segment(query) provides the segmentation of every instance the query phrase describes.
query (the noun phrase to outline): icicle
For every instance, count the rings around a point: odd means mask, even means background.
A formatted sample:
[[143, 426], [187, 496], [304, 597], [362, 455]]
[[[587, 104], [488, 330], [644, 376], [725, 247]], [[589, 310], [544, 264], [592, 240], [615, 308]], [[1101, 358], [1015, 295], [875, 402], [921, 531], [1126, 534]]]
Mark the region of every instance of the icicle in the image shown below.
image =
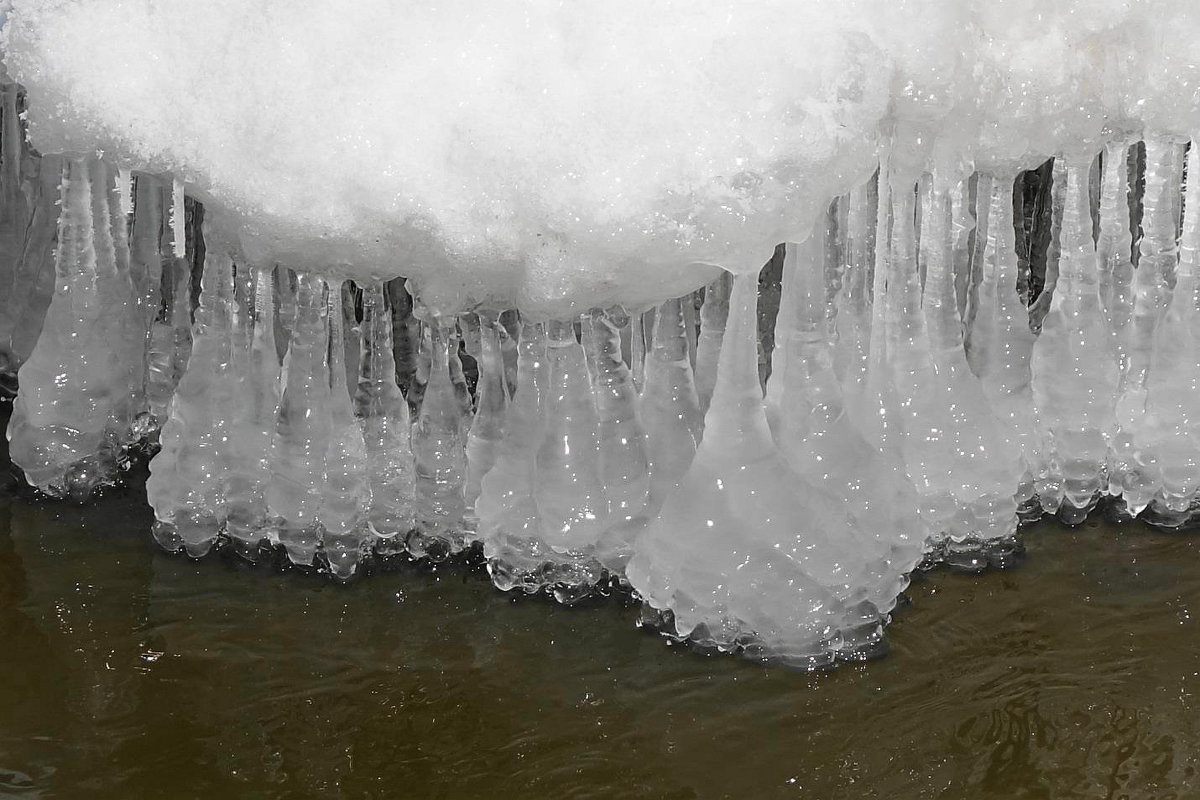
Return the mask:
[[59, 245], [56, 255], [57, 292], [46, 317], [45, 329], [29, 360], [21, 367], [22, 391], [15, 404], [9, 430], [11, 460], [25, 471], [28, 482], [50, 495], [84, 500], [100, 487], [113, 482], [126, 456], [140, 385], [134, 379], [142, 364], [128, 265], [128, 254], [123, 230], [114, 231], [110, 202], [113, 186], [107, 169], [99, 160], [74, 159], [67, 161], [62, 186], [62, 212], [59, 223]]
[[802, 244], [788, 244], [783, 266], [780, 306], [775, 331], [776, 344], [766, 400], [767, 416], [778, 447], [790, 466], [808, 484], [826, 492], [844, 508], [864, 546], [856, 559], [863, 567], [863, 581], [879, 587], [873, 598], [878, 610], [886, 613], [907, 582], [905, 576], [922, 557], [928, 531], [917, 515], [917, 497], [898, 459], [871, 446], [846, 415], [839, 384], [833, 370], [832, 347], [828, 337], [824, 236], [819, 229]]
[[650, 480], [646, 447], [646, 436], [639, 413], [638, 398], [630, 370], [623, 359], [620, 347], [620, 330], [629, 320], [620, 307], [608, 310], [595, 309], [584, 320], [585, 343], [594, 378], [592, 388], [596, 414], [596, 432], [598, 448], [598, 477], [603, 488], [606, 530], [602, 542], [598, 542], [598, 559], [618, 574], [629, 556], [629, 548], [645, 509]]
[[1172, 139], [1163, 137], [1148, 137], [1146, 141], [1146, 169], [1142, 224], [1144, 233], [1140, 242], [1140, 256], [1134, 279], [1134, 303], [1133, 316], [1126, 328], [1125, 350], [1128, 355], [1128, 366], [1116, 408], [1117, 420], [1123, 429], [1132, 429], [1144, 412], [1148, 371], [1153, 352], [1156, 327], [1165, 310], [1169, 295], [1169, 282], [1173, 279], [1177, 258], [1176, 221], [1178, 217], [1173, 197], [1178, 195], [1182, 170], [1181, 145]]
[[417, 418], [413, 427], [412, 448], [415, 457], [416, 529], [408, 539], [408, 550], [415, 557], [439, 561], [464, 549], [467, 537], [464, 486], [467, 470], [465, 448], [466, 431], [459, 392], [451, 372], [451, 350], [456, 354], [459, 342], [453, 320], [434, 319], [428, 326], [431, 348], [429, 378]]
[[[955, 318], [954, 323], [960, 330], [966, 332], [965, 349], [967, 360], [973, 373], [978, 377], [991, 367], [989, 363], [995, 357], [994, 350], [997, 338], [995, 311], [998, 290], [995, 272], [987, 269], [988, 249], [995, 246], [996, 234], [991, 223], [994, 206], [993, 177], [985, 173], [976, 173], [977, 208], [975, 234], [976, 247], [973, 256], [973, 301], [969, 307], [969, 316], [960, 321]], [[947, 316], [943, 319], [946, 336], [950, 336], [951, 319]], [[961, 333], [956, 337], [960, 342], [963, 338]]]
[[1097, 256], [1100, 272], [1098, 283], [1103, 306], [1113, 340], [1112, 348], [1123, 376], [1128, 365], [1128, 355], [1125, 349], [1126, 337], [1124, 332], [1133, 315], [1133, 291], [1132, 286], [1134, 271], [1131, 256], [1130, 216], [1128, 202], [1128, 174], [1127, 163], [1128, 143], [1122, 140], [1108, 144], [1103, 157], [1104, 174], [1101, 191], [1100, 212], [1100, 233], [1097, 249]]
[[[1200, 507], [1200, 358], [1200, 286], [1197, 279], [1200, 266], [1200, 151], [1194, 138], [1187, 156], [1187, 186], [1176, 282], [1165, 316], [1158, 325], [1148, 374], [1145, 413], [1135, 421], [1135, 468], [1123, 482], [1130, 485], [1129, 511], [1135, 514], [1139, 504], [1145, 504], [1147, 492], [1154, 491], [1146, 517], [1149, 522], [1167, 528], [1178, 528], [1193, 522]], [[1144, 252], [1138, 270], [1156, 265], [1153, 258], [1166, 259], [1174, 242], [1163, 235], [1156, 250]], [[1134, 483], [1132, 474], [1143, 478]]]
[[636, 389], [639, 393], [644, 390], [647, 349], [647, 341], [644, 328], [644, 315], [635, 313], [630, 324], [630, 364], [632, 379]]
[[479, 360], [479, 377], [477, 387], [478, 410], [467, 439], [466, 449], [468, 470], [465, 492], [465, 500], [474, 525], [476, 521], [475, 504], [480, 494], [482, 480], [495, 464], [499, 448], [504, 436], [505, 420], [509, 402], [509, 392], [505, 379], [501, 340], [508, 335], [499, 322], [499, 314], [482, 310], [478, 315]]
[[593, 549], [605, 530], [605, 500], [599, 472], [599, 448], [596, 429], [597, 421], [584, 350], [576, 339], [573, 322], [555, 321], [548, 324], [547, 354], [549, 377], [545, 414], [545, 430], [537, 454], [534, 475], [534, 495], [539, 515], [541, 538], [550, 549], [566, 556], [558, 581], [566, 591], [588, 591], [598, 576], [591, 563]]
[[154, 534], [161, 546], [170, 551], [183, 550], [192, 557], [201, 557], [211, 549], [226, 520], [224, 467], [237, 432], [232, 429], [237, 408], [233, 373], [233, 267], [229, 257], [211, 254], [206, 259], [200, 302], [196, 315], [193, 352], [170, 407], [170, 415], [161, 429], [162, 451], [151, 461], [151, 473], [145, 488], [156, 518]]
[[1014, 180], [1005, 176], [993, 181], [988, 238], [984, 258], [984, 281], [988, 285], [989, 307], [981, 307], [976, 323], [980, 338], [986, 335], [992, 337], [986, 346], [989, 356], [983, 364], [979, 378], [989, 405], [999, 419], [1010, 447], [1021, 454], [1022, 473], [1014, 496], [1022, 519], [1031, 519], [1040, 514], [1032, 470], [1040, 459], [1040, 446], [1034, 420], [1030, 370], [1030, 360], [1036, 337], [1030, 329], [1028, 313], [1018, 290], [1012, 191]]
[[172, 197], [170, 213], [170, 222], [172, 234], [173, 254], [176, 258], [185, 258], [187, 254], [185, 220], [185, 194], [183, 182], [175, 178], [172, 183]]
[[325, 481], [319, 513], [323, 550], [333, 577], [343, 581], [353, 576], [370, 542], [367, 513], [371, 503], [371, 489], [367, 466], [367, 454], [363, 435], [354, 417], [346, 383], [343, 289], [341, 282], [329, 283], [327, 314], [329, 318], [330, 435], [325, 460]]
[[169, 222], [161, 211], [166, 195], [165, 187], [149, 176], [139, 176], [139, 208], [134, 228], [134, 259], [140, 263], [147, 276], [148, 315], [151, 319], [147, 348], [146, 389], [148, 411], [161, 423], [166, 419], [171, 398], [185, 371], [192, 347], [191, 271], [188, 258], [175, 258], [169, 239]]
[[706, 413], [716, 382], [716, 374], [721, 344], [729, 311], [729, 294], [731, 290], [731, 278], [727, 272], [704, 288], [704, 303], [701, 309], [701, 327], [698, 339], [695, 372], [696, 387], [702, 413]]
[[282, 366], [282, 392], [271, 452], [271, 477], [265, 495], [278, 540], [293, 563], [304, 566], [313, 566], [320, 539], [319, 516], [326, 477], [326, 461], [331, 431], [328, 349], [329, 327], [325, 282], [319, 276], [300, 272], [297, 276], [296, 310], [287, 353]]
[[[954, 321], [953, 306], [932, 301], [922, 311], [913, 226], [913, 195], [906, 183], [892, 188], [893, 222], [889, 256], [886, 260], [886, 293], [883, 304], [887, 329], [887, 361], [895, 394], [904, 399], [897, 411], [897, 431], [907, 471], [921, 499], [920, 512], [935, 536], [941, 535], [947, 561], [956, 567], [973, 570], [985, 567], [990, 557], [1003, 565], [1011, 557], [1017, 520], [1012, 492], [1019, 478], [1018, 454], [1009, 448], [976, 379], [971, 374]], [[951, 275], [943, 265], [952, 251], [951, 214], [948, 187], [936, 185], [930, 181], [924, 255], [930, 280], [945, 283]], [[944, 298], [950, 291], [927, 282], [926, 292]], [[926, 311], [937, 321], [931, 326], [926, 324]], [[930, 326], [939, 337], [936, 343], [930, 338]]]
[[411, 426], [409, 408], [397, 384], [393, 345], [392, 313], [387, 300], [387, 291], [381, 284], [364, 286], [361, 358], [355, 404], [356, 413], [366, 445], [368, 474], [371, 482], [371, 503], [368, 518], [375, 533], [380, 538], [376, 550], [385, 556], [401, 552], [414, 523], [414, 468], [411, 444]]
[[1119, 375], [1110, 354], [1106, 319], [1100, 304], [1094, 244], [1091, 232], [1087, 178], [1091, 155], [1069, 159], [1065, 169], [1058, 275], [1053, 301], [1033, 351], [1031, 366], [1035, 407], [1046, 448], [1035, 478], [1042, 507], [1071, 525], [1082, 521], [1106, 485], [1107, 440], [1114, 425], [1114, 397]]
[[271, 529], [265, 495], [271, 474], [271, 448], [280, 401], [280, 365], [275, 344], [273, 271], [240, 269], [241, 288], [234, 352], [235, 381], [235, 408], [239, 409], [237, 429], [230, 441], [233, 454], [225, 475], [226, 533], [235, 552], [250, 562], [257, 561], [268, 542]]
[[835, 319], [836, 341], [833, 365], [842, 385], [843, 396], [852, 419], [863, 432], [868, 431], [868, 390], [867, 381], [870, 359], [871, 302], [870, 291], [875, 232], [874, 183], [869, 182], [858, 187], [851, 193], [847, 213], [846, 254], [847, 260], [843, 272], [842, 288], [837, 300], [837, 314]]
[[676, 487], [693, 459], [702, 427], [702, 422], [694, 380], [683, 305], [692, 302], [691, 295], [662, 304], [657, 311], [652, 347], [646, 359], [646, 382], [641, 395], [640, 407], [646, 435], [646, 448], [650, 478], [646, 512], [651, 516], [658, 512], [666, 498]]
[[17, 299], [11, 289], [15, 285], [32, 210], [23, 189], [23, 178], [22, 174], [24, 139], [20, 118], [20, 87], [13, 83], [5, 83], [0, 88], [0, 291], [0, 371], [6, 375], [16, 371], [20, 360], [11, 352], [12, 328], [18, 309], [15, 305]]
[[852, 633], [855, 645], [879, 640], [879, 615], [858, 582], [848, 553], [858, 548], [857, 536], [836, 510], [836, 504], [807, 487], [786, 465], [773, 444], [764, 409], [757, 367], [756, 274], [750, 273], [733, 279], [729, 318], [720, 354], [718, 375], [697, 456], [676, 490], [638, 540], [626, 576], [644, 601], [662, 616], [665, 633], [729, 651], [745, 649], [757, 657], [768, 656], [806, 669], [830, 665], [843, 646], [842, 630]]
[[518, 342], [519, 362], [517, 372], [518, 385], [506, 417], [504, 438], [497, 449], [494, 467], [482, 477], [480, 495], [476, 502], [479, 538], [483, 543], [489, 571], [495, 586], [505, 591], [517, 588], [531, 594], [541, 591], [556, 570], [544, 568], [557, 557], [541, 540], [538, 512], [533, 493], [537, 451], [545, 428], [543, 410], [549, 402], [544, 398], [549, 379], [546, 358], [546, 337], [541, 324], [524, 324]]

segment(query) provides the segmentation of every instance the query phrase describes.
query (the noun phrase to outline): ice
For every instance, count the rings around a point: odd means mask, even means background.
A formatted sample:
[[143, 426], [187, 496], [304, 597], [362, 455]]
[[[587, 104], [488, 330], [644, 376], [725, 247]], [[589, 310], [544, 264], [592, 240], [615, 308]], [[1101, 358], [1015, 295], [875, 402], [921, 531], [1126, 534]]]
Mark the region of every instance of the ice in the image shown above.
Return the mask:
[[467, 434], [461, 397], [452, 374], [457, 363], [458, 335], [454, 320], [434, 319], [428, 325], [431, 358], [428, 381], [418, 414], [413, 426], [412, 448], [415, 458], [415, 495], [416, 529], [409, 539], [408, 547], [413, 556], [441, 560], [465, 547], [468, 537], [465, 486], [467, 467], [465, 446]]
[[22, 115], [25, 109], [24, 93], [16, 83], [2, 83], [0, 91], [0, 197], [0, 296], [0, 395], [10, 396], [16, 393], [15, 374], [20, 365], [29, 355], [40, 332], [43, 318], [54, 291], [55, 272], [53, 257], [61, 176], [60, 158], [35, 158], [28, 143]]
[[267, 504], [279, 543], [284, 547], [290, 560], [299, 566], [313, 566], [320, 541], [320, 515], [326, 479], [326, 459], [332, 432], [332, 421], [330, 413], [329, 320], [325, 281], [317, 275], [302, 273], [298, 275], [294, 324], [282, 369], [282, 392], [270, 455], [271, 475], [266, 492]]
[[549, 549], [584, 572], [590, 573], [596, 544], [605, 532], [607, 524], [607, 498], [601, 478], [596, 409], [584, 350], [576, 335], [574, 322], [561, 320], [548, 322], [546, 340], [547, 382], [542, 412], [545, 417], [545, 425], [535, 459], [533, 474], [533, 496], [537, 506], [541, 539]]
[[592, 379], [592, 393], [596, 414], [597, 476], [602, 487], [604, 503], [601, 519], [605, 527], [602, 540], [597, 542], [599, 559], [619, 571], [645, 512], [650, 484], [649, 463], [645, 431], [640, 416], [638, 394], [634, 386], [631, 371], [622, 357], [620, 329], [628, 323], [628, 316], [622, 308], [607, 310], [594, 309], [583, 321], [582, 334]]
[[464, 498], [468, 508], [473, 510], [481, 491], [482, 479], [495, 465], [498, 449], [503, 438], [507, 411], [510, 399], [503, 356], [503, 340], [508, 338], [508, 333], [500, 323], [500, 314], [493, 312], [481, 312], [478, 316], [478, 327], [480, 343], [479, 376], [477, 392], [478, 408], [468, 436], [466, 450], [468, 469]]
[[234, 363], [238, 372], [234, 408], [239, 409], [237, 429], [231, 443], [237, 455], [228, 469], [225, 490], [226, 511], [225, 532], [236, 552], [248, 561], [256, 561], [269, 543], [272, 528], [266, 501], [266, 491], [271, 472], [272, 441], [281, 397], [281, 368], [275, 340], [275, 286], [273, 269], [239, 269], [239, 321], [245, 320], [236, 329]]
[[144, 338], [140, 328], [141, 317], [130, 276], [124, 217], [112, 204], [115, 193], [112, 172], [104, 162], [94, 159], [66, 159], [62, 173], [62, 202], [55, 265], [57, 284], [38, 343], [17, 374], [23, 388], [14, 405], [8, 432], [12, 461], [22, 469], [29, 483], [53, 496], [85, 499], [99, 488], [115, 482], [125, 448], [131, 445], [133, 420], [140, 409]]
[[812, 667], [832, 662], [842, 648], [870, 648], [878, 641], [879, 609], [873, 601], [898, 594], [899, 588], [863, 579], [878, 566], [847, 557], [851, 551], [868, 552], [842, 512], [839, 502], [807, 485], [789, 468], [775, 446], [766, 416], [757, 370], [756, 274], [735, 276], [729, 306], [729, 320], [721, 350], [719, 378], [706, 419], [704, 435], [690, 469], [637, 542], [626, 576], [648, 605], [669, 614], [669, 633], [724, 650], [746, 649], [791, 663]]
[[1089, 152], [1066, 157], [1061, 229], [1061, 259], [1052, 303], [1033, 351], [1031, 366], [1034, 404], [1044, 444], [1036, 474], [1037, 490], [1042, 508], [1068, 522], [1081, 522], [1109, 484], [1106, 475], [1108, 440], [1116, 423], [1115, 410], [1118, 375], [1100, 299], [1095, 244], [1091, 233], [1088, 179], [1092, 158]]
[[[930, 530], [917, 514], [918, 497], [897, 454], [871, 445], [847, 415], [840, 385], [834, 373], [824, 276], [825, 232], [818, 229], [804, 244], [789, 244], [784, 264], [781, 302], [775, 329], [775, 347], [766, 397], [767, 416], [776, 442], [791, 468], [806, 482], [827, 492], [842, 505], [855, 530], [864, 534], [862, 560], [883, 559], [891, 565], [892, 578], [909, 573], [924, 554]], [[883, 613], [890, 611], [896, 595], [885, 592], [874, 601]]]
[[[1183, 230], [1175, 285], [1164, 317], [1156, 328], [1154, 345], [1146, 383], [1146, 397], [1143, 412], [1132, 423], [1135, 470], [1127, 471], [1120, 482], [1132, 500], [1126, 500], [1132, 514], [1150, 505], [1150, 519], [1168, 528], [1178, 527], [1192, 521], [1200, 502], [1200, 361], [1197, 357], [1200, 328], [1200, 294], [1197, 287], [1197, 270], [1200, 253], [1200, 179], [1200, 150], [1193, 144], [1188, 152], [1186, 198], [1184, 202]], [[1157, 245], [1147, 245], [1138, 268], [1160, 269], [1163, 261], [1174, 267], [1174, 237], [1160, 235]], [[1173, 198], [1170, 194], [1159, 201]]]
[[646, 505], [646, 513], [651, 516], [658, 512], [666, 498], [676, 487], [692, 461], [703, 424], [691, 362], [686, 320], [682, 308], [684, 300], [674, 298], [659, 306], [655, 318], [652, 347], [646, 357], [645, 384], [640, 399], [641, 414], [646, 436], [646, 448], [650, 477]]
[[[981, 360], [979, 378], [988, 403], [1003, 425], [1009, 445], [1021, 454], [1021, 475], [1014, 497], [1023, 518], [1035, 518], [1040, 513], [1033, 477], [1033, 471], [1040, 454], [1040, 440], [1031, 410], [1033, 406], [1030, 362], [1036, 337], [1031, 329], [1029, 313], [1018, 290], [1018, 268], [1015, 244], [1012, 196], [1014, 181], [1002, 176], [992, 180], [987, 240], [984, 252], [983, 277], [972, 339], [981, 350], [986, 349], [987, 357]], [[956, 237], [965, 238], [965, 232], [960, 226], [956, 231]]]
[[363, 289], [362, 343], [359, 375], [355, 397], [355, 409], [366, 447], [367, 471], [371, 484], [371, 500], [368, 518], [375, 533], [381, 540], [380, 549], [394, 554], [402, 551], [406, 539], [414, 524], [415, 476], [412, 460], [410, 414], [408, 405], [397, 384], [393, 344], [392, 314], [387, 292], [383, 284], [367, 284]]
[[719, 356], [727, 318], [729, 311], [729, 296], [731, 289], [731, 276], [727, 272], [704, 288], [704, 302], [701, 308], [701, 327], [697, 346], [695, 364], [695, 382], [701, 413], [707, 412], [716, 383]]
[[170, 413], [161, 431], [162, 450], [153, 462], [147, 485], [148, 500], [156, 512], [155, 537], [168, 550], [184, 549], [192, 558], [207, 554], [226, 521], [226, 467], [234, 464], [233, 451], [238, 440], [233, 411], [236, 405], [235, 329], [234, 265], [227, 256], [213, 255], [206, 260], [189, 364], [170, 403]]

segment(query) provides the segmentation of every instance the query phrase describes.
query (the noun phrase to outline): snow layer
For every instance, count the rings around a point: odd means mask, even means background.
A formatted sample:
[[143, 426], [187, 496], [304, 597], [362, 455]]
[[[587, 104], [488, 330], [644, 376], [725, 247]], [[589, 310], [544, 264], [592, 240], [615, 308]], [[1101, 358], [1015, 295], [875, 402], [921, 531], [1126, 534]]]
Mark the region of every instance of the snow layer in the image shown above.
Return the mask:
[[893, 167], [1014, 168], [1123, 130], [1188, 135], [1200, 125], [1200, 4], [1185, 0], [761, 0], [755, 2], [468, 0], [421, 3], [400, 0], [11, 0], [3, 35], [6, 67], [30, 92], [31, 137], [42, 152], [104, 152], [135, 168], [174, 174], [207, 203], [227, 243], [252, 261], [366, 277], [414, 276], [426, 303], [448, 309], [487, 303], [556, 316], [618, 301], [634, 307], [681, 294], [714, 278], [714, 263], [739, 271], [759, 267], [778, 241], [802, 239], [826, 201], [867, 177], [887, 143]]

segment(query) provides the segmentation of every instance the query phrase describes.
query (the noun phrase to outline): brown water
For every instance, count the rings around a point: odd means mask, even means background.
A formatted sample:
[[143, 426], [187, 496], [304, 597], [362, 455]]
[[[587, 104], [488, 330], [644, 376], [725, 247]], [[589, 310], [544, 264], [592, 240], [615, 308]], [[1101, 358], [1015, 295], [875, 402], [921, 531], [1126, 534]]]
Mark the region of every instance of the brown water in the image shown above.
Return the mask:
[[1200, 798], [1196, 693], [1200, 686], [1200, 565], [1197, 538], [1093, 523], [1072, 531], [1047, 523], [1027, 530], [1028, 560], [1017, 570], [974, 577], [938, 571], [910, 588], [912, 602], [890, 628], [892, 654], [880, 661], [813, 676], [685, 651], [635, 628], [636, 609], [618, 601], [571, 609], [501, 595], [479, 574], [452, 567], [435, 576], [410, 567], [339, 588], [312, 576], [249, 569], [218, 560], [195, 564], [157, 552], [147, 532], [152, 515], [139, 492], [129, 491], [88, 509], [0, 500], [0, 796], [77, 798], [343, 797], [852, 798]]

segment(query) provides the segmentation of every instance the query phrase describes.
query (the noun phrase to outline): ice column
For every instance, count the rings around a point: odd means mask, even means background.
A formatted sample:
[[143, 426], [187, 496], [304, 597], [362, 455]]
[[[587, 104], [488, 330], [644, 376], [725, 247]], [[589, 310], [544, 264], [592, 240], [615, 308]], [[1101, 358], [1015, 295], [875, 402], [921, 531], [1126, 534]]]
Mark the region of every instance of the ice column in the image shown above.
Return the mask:
[[434, 319], [428, 325], [431, 349], [429, 378], [413, 430], [412, 449], [415, 457], [416, 529], [409, 537], [408, 548], [413, 556], [438, 561], [462, 550], [467, 540], [466, 515], [468, 511], [463, 491], [467, 472], [465, 445], [467, 431], [460, 393], [451, 371], [452, 361], [457, 362], [458, 340], [454, 320]]
[[475, 503], [480, 494], [482, 478], [495, 464], [497, 452], [504, 435], [505, 418], [509, 402], [509, 392], [506, 380], [501, 340], [508, 335], [499, 322], [499, 314], [481, 310], [478, 315], [480, 344], [479, 375], [477, 386], [477, 411], [468, 436], [466, 448], [468, 471], [465, 492], [465, 501], [475, 521]]
[[555, 555], [557, 592], [587, 591], [601, 576], [595, 561], [595, 547], [607, 528], [607, 504], [600, 474], [597, 416], [584, 349], [576, 337], [575, 326], [571, 321], [553, 321], [547, 324], [548, 383], [543, 408], [545, 427], [535, 460], [533, 491], [538, 511], [542, 541]]
[[[883, 324], [883, 338], [873, 336], [871, 368], [888, 372], [898, 404], [897, 435], [908, 474], [918, 492], [922, 517], [943, 546], [948, 562], [966, 569], [982, 568], [992, 550], [1000, 561], [1006, 560], [1017, 522], [1012, 494], [1019, 477], [1018, 454], [1010, 447], [965, 359], [956, 306], [951, 300], [951, 273], [948, 267], [952, 244], [949, 187], [930, 182], [929, 216], [922, 240], [922, 255], [927, 263], [926, 305], [923, 310], [914, 233], [914, 194], [909, 183], [893, 180], [891, 239], [884, 265], [887, 280], [884, 296], [876, 298], [875, 325]], [[887, 355], [877, 359], [874, 350], [882, 341]], [[885, 197], [881, 194], [880, 209], [885, 208]]]
[[21, 114], [24, 110], [24, 93], [16, 83], [0, 84], [0, 397], [15, 394], [14, 373], [32, 351], [55, 287], [54, 240], [58, 218], [62, 161], [60, 156], [39, 158], [30, 151]]
[[505, 591], [518, 588], [532, 595], [547, 586], [547, 571], [543, 567], [553, 555], [541, 540], [538, 510], [533, 495], [535, 463], [544, 428], [543, 410], [546, 406], [545, 393], [548, 388], [545, 333], [542, 324], [527, 324], [522, 327], [518, 343], [517, 388], [506, 417], [504, 437], [497, 449], [494, 467], [482, 477], [480, 494], [475, 507], [478, 520], [478, 536], [482, 540], [490, 574], [497, 587]]
[[411, 425], [409, 407], [397, 384], [393, 345], [392, 315], [385, 288], [379, 284], [370, 284], [363, 288], [363, 314], [359, 377], [354, 400], [355, 410], [365, 443], [371, 498], [368, 519], [379, 540], [375, 548], [382, 554], [394, 555], [403, 551], [406, 539], [414, 524], [415, 477], [411, 443]]
[[[988, 230], [982, 268], [985, 288], [980, 289], [981, 302], [975, 319], [976, 331], [971, 340], [987, 350], [987, 357], [980, 365], [979, 378], [988, 403], [1001, 422], [1010, 446], [1021, 455], [1021, 476], [1015, 488], [1015, 499], [1022, 518], [1036, 517], [1040, 512], [1034, 484], [1033, 470], [1038, 462], [1040, 448], [1034, 416], [1031, 382], [1030, 361], [1036, 337], [1030, 327], [1028, 311], [1018, 292], [1012, 189], [1014, 181], [1006, 175], [992, 181]], [[956, 230], [955, 236], [966, 235], [962, 230]]]
[[271, 529], [265, 493], [271, 474], [271, 448], [280, 402], [280, 368], [275, 339], [274, 296], [274, 275], [271, 269], [238, 269], [238, 321], [236, 325], [233, 357], [235, 369], [234, 407], [238, 421], [230, 443], [234, 454], [225, 476], [226, 533], [235, 551], [246, 560], [256, 561], [269, 542]]
[[193, 350], [188, 367], [170, 405], [170, 414], [161, 431], [161, 450], [151, 463], [151, 475], [146, 484], [148, 499], [155, 512], [154, 538], [167, 550], [183, 550], [191, 557], [200, 557], [208, 553], [224, 525], [226, 516], [226, 467], [232, 459], [229, 454], [242, 431], [232, 429], [239, 399], [235, 392], [233, 327], [234, 323], [233, 263], [226, 255], [210, 254], [206, 259], [200, 302], [196, 313]]
[[55, 269], [57, 285], [38, 344], [20, 371], [21, 388], [9, 425], [10, 455], [32, 485], [52, 496], [85, 499], [100, 487], [114, 482], [124, 457], [123, 450], [131, 444], [131, 425], [140, 408], [144, 337], [130, 276], [124, 214], [115, 208], [114, 185], [107, 165], [95, 158], [67, 160], [63, 175]]
[[704, 303], [701, 308], [701, 325], [697, 348], [695, 368], [695, 383], [702, 413], [707, 411], [717, 378], [718, 360], [727, 317], [729, 313], [729, 296], [731, 289], [731, 276], [727, 272], [704, 288]]
[[1038, 495], [1043, 508], [1071, 524], [1081, 522], [1106, 487], [1107, 441], [1115, 423], [1114, 402], [1118, 378], [1117, 367], [1111, 353], [1106, 322], [1100, 302], [1095, 248], [1092, 236], [1087, 179], [1091, 158], [1077, 156], [1068, 158], [1060, 235], [1061, 249], [1057, 281], [1051, 305], [1034, 348], [1031, 366], [1034, 402], [1045, 449], [1036, 475]]
[[[1197, 281], [1200, 264], [1200, 149], [1193, 138], [1187, 161], [1187, 183], [1182, 236], [1176, 283], [1166, 314], [1157, 328], [1148, 377], [1145, 413], [1135, 420], [1135, 448], [1137, 465], [1154, 464], [1158, 479], [1148, 513], [1148, 520], [1163, 527], [1176, 528], [1193, 521], [1200, 504], [1200, 335], [1200, 288]], [[1165, 236], [1158, 244], [1168, 252], [1159, 251], [1160, 257], [1170, 254], [1170, 243]], [[1146, 502], [1143, 493], [1138, 495], [1139, 502]], [[1131, 502], [1130, 512], [1137, 507]]]
[[318, 275], [298, 273], [294, 320], [283, 368], [283, 388], [271, 449], [271, 475], [266, 494], [267, 503], [279, 543], [283, 545], [290, 560], [297, 565], [312, 566], [320, 543], [319, 519], [326, 480], [326, 462], [332, 425], [330, 412], [329, 325], [325, 283]]
[[836, 500], [807, 484], [789, 468], [774, 445], [764, 409], [757, 367], [756, 274], [750, 273], [734, 279], [729, 320], [720, 355], [718, 378], [706, 420], [705, 433], [690, 469], [638, 540], [626, 577], [646, 604], [663, 615], [664, 633], [728, 651], [737, 649], [811, 669], [831, 664], [836, 657], [875, 649], [881, 640], [878, 606], [892, 604], [904, 580], [897, 574], [888, 579], [858, 556], [869, 550], [841, 513]]
[[[767, 415], [776, 443], [792, 468], [808, 483], [824, 490], [843, 505], [855, 529], [862, 533], [868, 548], [858, 555], [862, 560], [883, 559], [897, 576], [907, 573], [921, 560], [929, 530], [917, 515], [917, 496], [897, 456], [871, 445], [855, 427], [846, 412], [839, 383], [833, 369], [833, 353], [826, 321], [823, 236], [817, 230], [804, 244], [787, 244], [779, 313], [775, 328], [775, 347], [766, 398]], [[891, 610], [884, 597], [880, 612]]]
[[325, 481], [319, 514], [323, 548], [332, 575], [340, 580], [347, 580], [353, 575], [371, 543], [367, 514], [371, 504], [371, 490], [366, 447], [362, 432], [355, 418], [347, 386], [346, 355], [343, 294], [341, 281], [329, 284], [327, 313], [329, 319], [330, 435], [325, 460]]
[[588, 357], [594, 377], [592, 389], [596, 415], [596, 434], [598, 446], [598, 476], [603, 490], [605, 531], [598, 545], [598, 558], [615, 572], [621, 571], [637, 528], [642, 524], [650, 482], [645, 433], [639, 413], [639, 401], [630, 370], [622, 357], [620, 328], [629, 321], [627, 315], [620, 308], [607, 310], [594, 309], [583, 321]]
[[692, 301], [690, 296], [671, 300], [659, 306], [655, 317], [652, 345], [645, 362], [645, 383], [640, 400], [641, 414], [645, 430], [648, 465], [650, 477], [646, 509], [648, 516], [656, 514], [691, 464], [703, 424], [694, 381], [682, 303]]

